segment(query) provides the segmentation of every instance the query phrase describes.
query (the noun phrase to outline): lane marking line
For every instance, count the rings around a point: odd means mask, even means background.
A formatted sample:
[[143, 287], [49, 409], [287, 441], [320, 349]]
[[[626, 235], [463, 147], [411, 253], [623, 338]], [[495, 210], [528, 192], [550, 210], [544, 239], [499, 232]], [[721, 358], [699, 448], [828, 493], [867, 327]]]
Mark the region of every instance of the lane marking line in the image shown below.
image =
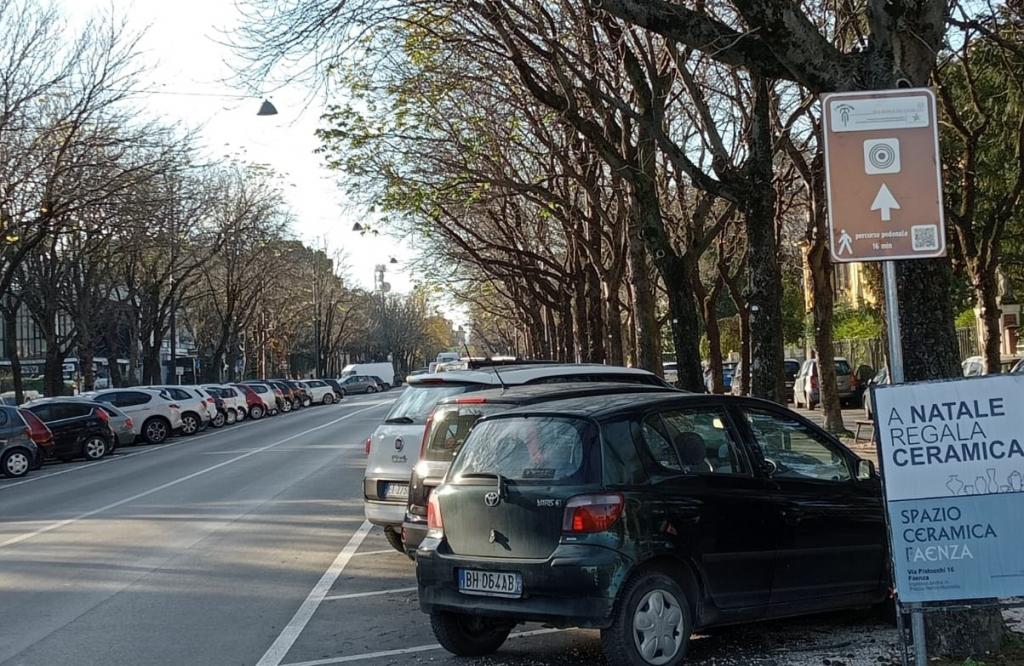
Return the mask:
[[328, 593], [372, 528], [368, 521], [364, 521], [316, 584], [285, 627], [255, 666], [278, 666], [292, 647]]
[[388, 554], [392, 554], [399, 555], [398, 551], [392, 548], [390, 549], [377, 550], [371, 551], [359, 552], [352, 555], [355, 557], [368, 556]]
[[[397, 656], [443, 649], [438, 643], [420, 646], [346, 656], [285, 664], [280, 666], [323, 666]], [[508, 640], [524, 638], [562, 632], [566, 629], [548, 628], [510, 634]]]
[[150, 489], [70, 518], [52, 523], [36, 530], [0, 542], [0, 549], [19, 543], [90, 517], [118, 507], [180, 484], [244, 459], [271, 448], [330, 426], [364, 412], [369, 411], [379, 406], [375, 405], [351, 412], [341, 417], [295, 434], [267, 445], [258, 448]]
[[408, 587], [368, 592], [354, 593], [326, 596], [321, 601], [330, 601], [352, 599], [391, 594], [398, 594], [418, 591], [416, 587]]

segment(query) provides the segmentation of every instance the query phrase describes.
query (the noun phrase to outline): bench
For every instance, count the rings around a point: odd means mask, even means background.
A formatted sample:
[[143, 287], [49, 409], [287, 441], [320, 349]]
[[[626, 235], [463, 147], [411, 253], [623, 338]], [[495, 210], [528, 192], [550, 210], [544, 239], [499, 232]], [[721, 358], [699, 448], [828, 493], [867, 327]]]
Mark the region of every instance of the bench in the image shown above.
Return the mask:
[[862, 428], [867, 427], [870, 433], [870, 437], [865, 439], [866, 442], [871, 443], [875, 443], [875, 432], [873, 419], [860, 419], [855, 421], [856, 428], [854, 442], [859, 443], [861, 439], [861, 432]]

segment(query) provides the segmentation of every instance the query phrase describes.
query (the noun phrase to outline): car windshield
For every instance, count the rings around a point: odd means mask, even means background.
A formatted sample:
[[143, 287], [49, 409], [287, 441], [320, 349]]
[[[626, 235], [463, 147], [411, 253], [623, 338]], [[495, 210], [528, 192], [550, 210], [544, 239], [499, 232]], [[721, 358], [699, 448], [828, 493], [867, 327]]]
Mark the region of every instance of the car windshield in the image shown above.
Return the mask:
[[494, 414], [509, 408], [509, 405], [489, 404], [469, 404], [465, 405], [447, 405], [439, 407], [435, 410], [424, 456], [425, 460], [450, 462], [464, 443], [475, 423], [484, 416]]
[[599, 476], [593, 468], [599, 456], [587, 455], [599, 439], [596, 425], [584, 420], [560, 417], [527, 417], [499, 418], [478, 423], [474, 428], [454, 463], [450, 478], [458, 479], [476, 475], [499, 475], [506, 481], [529, 483], [542, 483], [547, 485], [581, 483]]
[[398, 399], [385, 419], [385, 423], [396, 423], [424, 425], [439, 401], [447, 397], [464, 393], [473, 390], [479, 390], [479, 386], [470, 384], [437, 383], [439, 384], [428, 384], [412, 385], [407, 388]]

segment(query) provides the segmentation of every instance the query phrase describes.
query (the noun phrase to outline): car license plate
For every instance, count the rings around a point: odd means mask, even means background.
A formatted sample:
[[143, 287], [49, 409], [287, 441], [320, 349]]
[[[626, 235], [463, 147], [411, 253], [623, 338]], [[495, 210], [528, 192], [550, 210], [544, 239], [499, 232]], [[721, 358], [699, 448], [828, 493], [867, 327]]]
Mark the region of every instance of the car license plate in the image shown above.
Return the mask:
[[409, 491], [408, 484], [397, 482], [383, 483], [383, 497], [386, 499], [407, 500]]
[[522, 578], [520, 574], [516, 573], [484, 571], [468, 569], [458, 569], [458, 576], [459, 591], [465, 594], [517, 598], [522, 597]]

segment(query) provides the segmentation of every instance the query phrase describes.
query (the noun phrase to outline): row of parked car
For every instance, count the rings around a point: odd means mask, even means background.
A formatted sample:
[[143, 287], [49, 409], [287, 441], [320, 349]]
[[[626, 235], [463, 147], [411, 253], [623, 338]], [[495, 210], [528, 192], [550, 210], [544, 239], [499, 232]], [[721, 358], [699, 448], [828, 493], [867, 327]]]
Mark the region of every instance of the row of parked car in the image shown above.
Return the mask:
[[331, 379], [297, 380], [277, 379], [225, 384], [144, 386], [93, 391], [71, 396], [37, 398], [18, 406], [0, 405], [0, 473], [8, 477], [23, 477], [50, 459], [69, 461], [78, 458], [94, 461], [109, 455], [118, 447], [140, 443], [159, 444], [176, 434], [188, 437], [208, 427], [218, 428], [248, 419], [256, 420], [316, 404], [328, 405], [339, 401], [349, 394], [385, 391], [391, 387], [379, 379], [362, 376], [352, 376], [339, 380]]
[[589, 365], [525, 364], [414, 376], [383, 422], [366, 442], [365, 509], [367, 519], [383, 528], [391, 545], [416, 560], [419, 601], [440, 644], [455, 655], [480, 656], [497, 651], [517, 623], [538, 622], [553, 626], [598, 628], [609, 664], [662, 666], [683, 663], [692, 632], [720, 625], [853, 607], [891, 608], [881, 483], [873, 467], [815, 424], [780, 405], [745, 397], [686, 393], [642, 370]]

